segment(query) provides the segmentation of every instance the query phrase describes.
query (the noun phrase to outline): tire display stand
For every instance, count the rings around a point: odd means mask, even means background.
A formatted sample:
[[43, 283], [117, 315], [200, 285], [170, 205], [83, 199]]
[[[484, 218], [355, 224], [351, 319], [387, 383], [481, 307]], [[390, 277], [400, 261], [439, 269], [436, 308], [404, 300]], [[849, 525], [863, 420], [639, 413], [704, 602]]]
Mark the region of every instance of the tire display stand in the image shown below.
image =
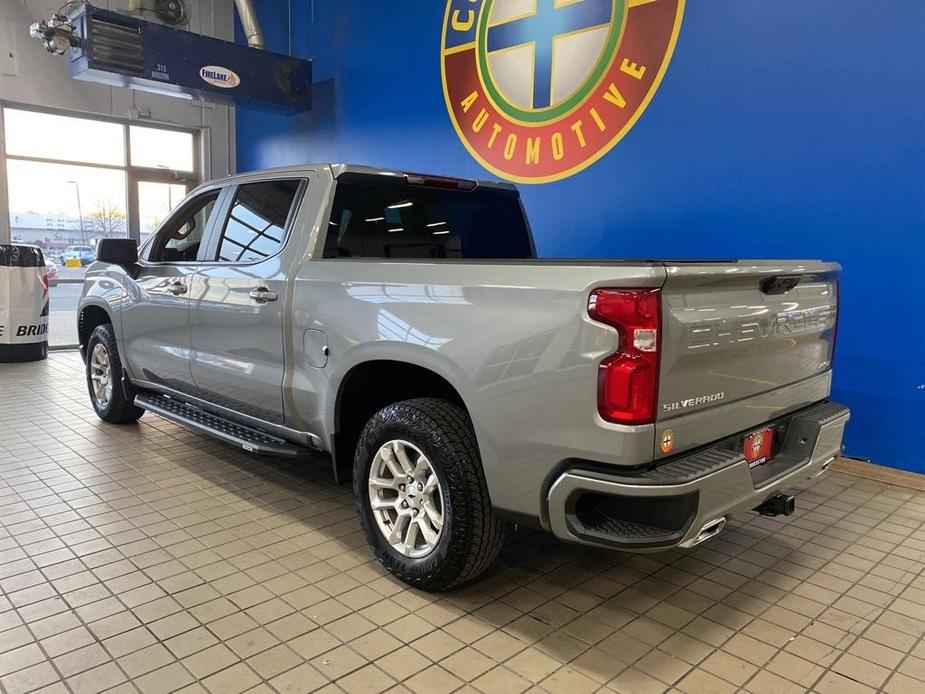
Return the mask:
[[46, 359], [48, 352], [48, 324], [49, 298], [44, 258], [41, 249], [29, 245], [0, 244], [0, 362], [20, 362]]

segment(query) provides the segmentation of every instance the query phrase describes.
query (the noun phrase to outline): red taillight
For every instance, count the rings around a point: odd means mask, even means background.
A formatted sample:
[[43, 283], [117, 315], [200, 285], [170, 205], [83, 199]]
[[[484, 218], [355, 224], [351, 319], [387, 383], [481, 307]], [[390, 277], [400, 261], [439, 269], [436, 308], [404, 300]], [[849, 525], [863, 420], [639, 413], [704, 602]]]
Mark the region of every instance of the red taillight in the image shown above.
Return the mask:
[[655, 418], [659, 367], [660, 290], [656, 289], [602, 289], [592, 292], [587, 310], [592, 319], [614, 327], [619, 335], [618, 351], [601, 362], [598, 383], [598, 407], [600, 415], [608, 421], [624, 424], [641, 424], [653, 422]]

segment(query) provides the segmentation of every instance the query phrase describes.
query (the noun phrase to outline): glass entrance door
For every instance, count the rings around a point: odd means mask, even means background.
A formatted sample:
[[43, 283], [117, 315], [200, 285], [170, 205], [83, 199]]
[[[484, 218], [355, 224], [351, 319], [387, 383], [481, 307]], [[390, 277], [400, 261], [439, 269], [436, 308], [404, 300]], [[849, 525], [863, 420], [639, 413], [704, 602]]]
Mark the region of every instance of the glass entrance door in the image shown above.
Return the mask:
[[191, 188], [190, 184], [186, 182], [171, 182], [143, 180], [137, 182], [137, 200], [139, 241], [142, 245], [150, 235], [187, 194]]
[[7, 184], [0, 198], [0, 215], [9, 215], [10, 239], [0, 239], [41, 247], [47, 260], [50, 286], [49, 342], [52, 347], [76, 346], [78, 340], [76, 312], [87, 266], [94, 261], [100, 239], [129, 237], [142, 241], [197, 182], [201, 162], [196, 132], [162, 125], [143, 125], [81, 114], [52, 113], [0, 103], [0, 185]]

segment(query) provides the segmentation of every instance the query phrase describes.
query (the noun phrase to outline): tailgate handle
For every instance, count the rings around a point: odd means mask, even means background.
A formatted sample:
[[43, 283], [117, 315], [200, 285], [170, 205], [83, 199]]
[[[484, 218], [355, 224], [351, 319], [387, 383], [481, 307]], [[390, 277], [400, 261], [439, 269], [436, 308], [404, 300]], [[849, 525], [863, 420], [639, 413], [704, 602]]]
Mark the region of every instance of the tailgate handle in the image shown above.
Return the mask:
[[768, 295], [778, 295], [788, 292], [798, 285], [802, 279], [802, 276], [796, 275], [778, 275], [763, 279], [760, 283], [760, 288], [763, 294]]

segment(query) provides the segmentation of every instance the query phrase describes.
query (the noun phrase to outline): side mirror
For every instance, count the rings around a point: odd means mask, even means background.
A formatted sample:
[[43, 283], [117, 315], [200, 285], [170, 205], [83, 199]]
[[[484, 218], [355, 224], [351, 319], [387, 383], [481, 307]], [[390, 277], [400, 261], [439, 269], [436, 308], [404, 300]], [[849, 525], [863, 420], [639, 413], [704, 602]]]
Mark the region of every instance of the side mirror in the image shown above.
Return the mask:
[[107, 263], [123, 266], [130, 266], [136, 264], [138, 260], [138, 246], [136, 240], [124, 239], [103, 239], [98, 242], [97, 249], [97, 260]]

